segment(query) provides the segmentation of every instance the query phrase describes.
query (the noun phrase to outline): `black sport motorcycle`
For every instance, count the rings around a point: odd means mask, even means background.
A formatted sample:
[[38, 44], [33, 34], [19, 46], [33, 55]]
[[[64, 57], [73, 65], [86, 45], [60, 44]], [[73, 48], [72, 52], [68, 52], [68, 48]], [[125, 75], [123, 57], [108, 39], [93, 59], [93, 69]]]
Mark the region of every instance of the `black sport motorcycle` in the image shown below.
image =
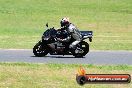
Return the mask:
[[47, 28], [47, 30], [43, 33], [42, 38], [34, 47], [33, 50], [34, 55], [38, 57], [42, 57], [47, 55], [49, 53], [51, 55], [72, 55], [76, 57], [82, 57], [86, 55], [89, 51], [89, 44], [83, 40], [88, 39], [89, 39], [90, 42], [92, 42], [92, 40], [93, 32], [91, 31], [80, 31], [82, 35], [83, 38], [82, 39], [80, 43], [78, 43], [74, 49], [69, 49], [69, 45], [75, 40], [72, 39], [68, 42], [63, 42], [57, 41], [58, 36], [59, 38], [63, 38], [67, 37], [68, 33], [65, 31], [59, 31], [54, 29], [54, 27], [52, 28], [48, 28], [48, 24], [46, 24]]

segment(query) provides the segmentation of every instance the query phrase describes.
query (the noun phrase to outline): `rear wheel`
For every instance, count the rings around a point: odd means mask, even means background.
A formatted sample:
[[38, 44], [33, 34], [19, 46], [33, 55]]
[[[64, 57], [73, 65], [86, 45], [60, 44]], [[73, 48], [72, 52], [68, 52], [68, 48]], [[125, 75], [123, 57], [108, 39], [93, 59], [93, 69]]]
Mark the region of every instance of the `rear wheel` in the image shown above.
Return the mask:
[[89, 51], [89, 44], [87, 42], [83, 41], [81, 42], [78, 44], [77, 43], [76, 50], [75, 48], [72, 52], [73, 56], [78, 57], [76, 58], [80, 57], [78, 58], [85, 56]]
[[38, 57], [40, 57], [44, 56], [48, 54], [48, 51], [45, 46], [42, 46], [42, 42], [40, 41], [34, 46], [33, 51], [34, 55]]

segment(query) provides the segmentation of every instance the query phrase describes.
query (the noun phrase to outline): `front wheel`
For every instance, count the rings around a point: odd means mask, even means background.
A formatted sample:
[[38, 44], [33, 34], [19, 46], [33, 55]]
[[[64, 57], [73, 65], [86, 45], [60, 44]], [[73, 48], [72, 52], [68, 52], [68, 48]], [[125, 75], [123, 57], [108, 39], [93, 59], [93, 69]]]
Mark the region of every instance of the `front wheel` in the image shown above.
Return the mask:
[[80, 43], [76, 45], [76, 50], [75, 48], [72, 52], [73, 56], [77, 57], [78, 58], [85, 56], [89, 51], [89, 44], [87, 42], [83, 41], [81, 42]]
[[48, 54], [48, 52], [46, 48], [47, 47], [42, 46], [42, 42], [40, 41], [34, 46], [33, 51], [34, 55], [38, 57], [42, 57]]

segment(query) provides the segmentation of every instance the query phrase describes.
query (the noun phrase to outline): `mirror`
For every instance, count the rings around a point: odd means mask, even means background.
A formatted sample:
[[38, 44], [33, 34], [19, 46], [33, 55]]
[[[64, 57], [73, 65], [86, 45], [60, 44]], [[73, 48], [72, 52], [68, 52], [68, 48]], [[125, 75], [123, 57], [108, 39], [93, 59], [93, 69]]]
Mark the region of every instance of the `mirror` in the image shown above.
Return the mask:
[[46, 23], [46, 27], [48, 27], [48, 23]]

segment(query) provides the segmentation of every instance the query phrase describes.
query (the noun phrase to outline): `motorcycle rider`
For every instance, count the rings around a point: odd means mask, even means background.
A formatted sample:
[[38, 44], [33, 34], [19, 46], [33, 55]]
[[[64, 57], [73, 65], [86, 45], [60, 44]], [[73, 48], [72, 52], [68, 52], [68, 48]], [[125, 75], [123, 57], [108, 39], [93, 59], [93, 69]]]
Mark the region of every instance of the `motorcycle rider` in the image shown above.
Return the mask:
[[65, 42], [69, 42], [71, 38], [72, 40], [73, 38], [73, 42], [70, 44], [69, 48], [73, 50], [73, 49], [77, 48], [75, 46], [81, 41], [82, 37], [81, 33], [75, 26], [75, 25], [69, 22], [69, 18], [63, 17], [65, 18], [62, 18], [60, 22], [61, 26], [61, 29], [59, 30], [64, 30], [68, 32], [69, 33], [68, 37], [63, 39], [57, 38], [58, 41]]

